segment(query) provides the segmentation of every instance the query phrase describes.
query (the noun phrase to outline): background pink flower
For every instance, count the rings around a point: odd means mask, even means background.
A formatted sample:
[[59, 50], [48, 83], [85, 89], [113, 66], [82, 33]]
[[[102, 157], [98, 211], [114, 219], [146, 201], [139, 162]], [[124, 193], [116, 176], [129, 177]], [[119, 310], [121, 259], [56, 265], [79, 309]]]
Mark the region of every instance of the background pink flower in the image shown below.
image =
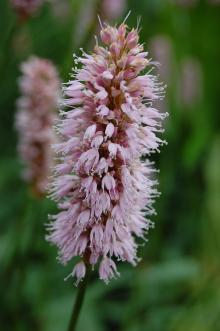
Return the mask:
[[14, 9], [16, 10], [20, 17], [25, 18], [32, 15], [37, 12], [37, 11], [40, 7], [43, 4], [44, 0], [11, 0], [11, 3]]
[[103, 0], [102, 3], [102, 7], [103, 13], [106, 18], [110, 20], [112, 19], [116, 19], [123, 15], [125, 13], [126, 9], [126, 0]]
[[52, 127], [55, 123], [57, 109], [58, 105], [59, 91], [60, 82], [58, 76], [57, 70], [51, 62], [47, 60], [35, 57], [31, 57], [28, 61], [22, 64], [21, 69], [23, 75], [19, 81], [19, 85], [22, 95], [18, 100], [17, 104], [18, 110], [16, 117], [16, 126], [19, 136], [19, 143], [18, 148], [20, 156], [25, 165], [24, 176], [25, 180], [31, 184], [34, 191], [37, 195], [44, 193], [48, 181], [48, 177], [53, 158], [51, 148], [51, 144], [55, 142], [55, 136]]

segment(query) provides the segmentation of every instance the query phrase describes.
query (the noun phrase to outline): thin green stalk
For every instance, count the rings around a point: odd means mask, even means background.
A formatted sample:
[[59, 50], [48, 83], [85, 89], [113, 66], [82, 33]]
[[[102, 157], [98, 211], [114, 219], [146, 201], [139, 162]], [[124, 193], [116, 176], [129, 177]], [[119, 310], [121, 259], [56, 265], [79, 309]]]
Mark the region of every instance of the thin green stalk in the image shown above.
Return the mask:
[[1, 47], [3, 51], [0, 57], [0, 66], [1, 76], [4, 76], [2, 72], [8, 69], [8, 62], [10, 58], [11, 48], [12, 42], [14, 35], [18, 28], [17, 21], [13, 21], [6, 32], [6, 36], [5, 39], [2, 44]]
[[68, 331], [75, 331], [79, 317], [83, 302], [85, 295], [86, 289], [88, 282], [89, 277], [91, 272], [91, 268], [88, 264], [86, 274], [83, 280], [80, 284], [79, 286], [77, 295], [75, 303], [73, 307], [73, 309], [70, 321], [68, 328]]

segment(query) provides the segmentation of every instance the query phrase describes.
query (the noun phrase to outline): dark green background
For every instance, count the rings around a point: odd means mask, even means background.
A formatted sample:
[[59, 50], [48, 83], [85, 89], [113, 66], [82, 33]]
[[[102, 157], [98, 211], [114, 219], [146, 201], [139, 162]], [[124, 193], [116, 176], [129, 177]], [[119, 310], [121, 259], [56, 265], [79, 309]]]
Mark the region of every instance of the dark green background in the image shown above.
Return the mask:
[[[152, 157], [160, 171], [158, 175], [160, 183], [159, 189], [162, 193], [156, 204], [155, 229], [150, 231], [148, 243], [138, 249], [142, 260], [136, 268], [126, 264], [118, 266], [122, 277], [106, 285], [99, 280], [94, 271], [81, 316], [78, 330], [101, 331], [220, 331], [220, 259], [219, 255], [220, 239], [220, 135], [219, 108], [220, 104], [219, 73], [220, 47], [219, 43], [220, 29], [220, 4], [211, 4], [211, 0], [197, 1], [191, 6], [175, 4], [175, 0], [129, 0], [125, 13], [132, 9], [128, 22], [130, 27], [136, 26], [137, 17], [141, 15], [141, 41], [150, 49], [153, 42], [159, 36], [169, 41], [169, 65], [165, 61], [159, 71], [163, 69], [167, 72], [164, 78], [168, 84], [166, 100], [162, 105], [171, 113], [165, 124], [165, 138], [169, 145], [163, 147], [160, 154]], [[65, 16], [55, 14], [50, 4], [45, 4], [36, 16], [21, 25], [6, 0], [0, 0], [0, 148], [1, 152], [0, 179], [1, 194], [0, 199], [1, 234], [0, 241], [1, 278], [0, 287], [0, 330], [5, 331], [61, 331], [66, 330], [76, 292], [72, 281], [64, 282], [64, 278], [72, 269], [71, 262], [66, 268], [57, 264], [55, 247], [50, 247], [44, 238], [47, 214], [55, 210], [53, 203], [47, 200], [38, 201], [31, 196], [28, 187], [20, 179], [21, 167], [16, 151], [17, 138], [14, 128], [15, 101], [19, 94], [17, 84], [20, 62], [26, 60], [30, 54], [50, 58], [57, 66], [63, 81], [67, 80], [72, 63], [72, 51], [79, 53], [77, 49], [81, 46], [88, 50], [91, 46], [97, 23], [97, 4], [94, 0], [91, 22], [81, 30], [80, 23], [83, 13], [91, 1], [59, 0], [70, 7]], [[199, 68], [199, 76], [191, 81], [191, 72], [183, 85], [183, 64], [192, 58]], [[184, 87], [188, 84], [199, 93], [188, 101], [184, 99]]]

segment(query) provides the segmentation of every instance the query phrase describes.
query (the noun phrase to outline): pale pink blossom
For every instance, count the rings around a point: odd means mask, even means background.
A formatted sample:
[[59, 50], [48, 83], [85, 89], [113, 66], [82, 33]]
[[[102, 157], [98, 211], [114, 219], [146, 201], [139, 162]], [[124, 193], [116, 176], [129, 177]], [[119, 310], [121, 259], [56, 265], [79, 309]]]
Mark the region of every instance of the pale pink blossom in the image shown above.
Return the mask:
[[[83, 53], [82, 57], [75, 57], [75, 64], [82, 64], [80, 69], [74, 68], [72, 80], [64, 86], [65, 99], [64, 104], [68, 106], [67, 111], [63, 112], [57, 127], [62, 141], [55, 146], [60, 163], [56, 166], [50, 190], [51, 197], [57, 202], [60, 211], [57, 215], [51, 216], [51, 221], [48, 227], [49, 232], [48, 240], [58, 246], [60, 263], [65, 264], [75, 257], [80, 257], [86, 265], [99, 265], [99, 277], [107, 283], [111, 278], [119, 275], [115, 261], [126, 261], [135, 266], [138, 261], [136, 237], [140, 237], [144, 239], [152, 223], [149, 219], [155, 212], [152, 205], [158, 193], [155, 187], [156, 182], [153, 178], [155, 170], [152, 163], [146, 159], [150, 154], [158, 150], [163, 141], [158, 137], [158, 133], [162, 132], [161, 122], [166, 116], [153, 107], [153, 101], [162, 98], [164, 93], [162, 86], [151, 72], [152, 65], [139, 41], [138, 30], [128, 31], [126, 24], [122, 24], [118, 27], [113, 27], [106, 25], [101, 31], [101, 40], [105, 46], [96, 45], [92, 54]], [[83, 279], [84, 271], [78, 272], [75, 266], [72, 274], [79, 280]], [[145, 155], [146, 161], [141, 159]]]
[[161, 78], [167, 80], [165, 81], [170, 81], [170, 80], [172, 76], [173, 56], [172, 42], [169, 36], [163, 35], [155, 35], [150, 41], [150, 46], [149, 44], [150, 49], [150, 53], [153, 57], [155, 61], [159, 62], [159, 71]]
[[[150, 54], [154, 60], [157, 64], [157, 69], [160, 76], [162, 80], [166, 81], [169, 85], [174, 75], [173, 76], [174, 73], [175, 63], [173, 55], [173, 47], [171, 39], [166, 35], [155, 35], [150, 41], [149, 45], [150, 53]], [[168, 107], [168, 102], [167, 98], [162, 100], [158, 100], [155, 104], [159, 109], [165, 112], [167, 111]]]
[[45, 0], [11, 0], [11, 3], [13, 7], [17, 12], [19, 16], [23, 19], [24, 19], [36, 13], [39, 8], [40, 8], [44, 1]]
[[66, 22], [67, 19], [69, 19], [71, 12], [71, 4], [69, 1], [53, 0], [47, 0], [50, 4], [52, 12], [53, 12], [54, 16], [63, 21]]
[[80, 262], [76, 264], [71, 274], [67, 277], [64, 279], [67, 280], [70, 276], [75, 277], [76, 277], [77, 280], [76, 283], [77, 286], [80, 281], [80, 280], [84, 278], [86, 273], [86, 267], [84, 262], [82, 261], [80, 261]]
[[[78, 17], [76, 26], [74, 30], [74, 37], [73, 35], [75, 45], [81, 45], [84, 37], [93, 25], [94, 23], [94, 19], [98, 18], [97, 17], [97, 9], [96, 1], [92, 0], [84, 0], [82, 5], [81, 5], [77, 14]], [[100, 1], [97, 3], [99, 6]]]
[[48, 181], [48, 176], [50, 173], [50, 169], [53, 163], [53, 157], [51, 148], [51, 144], [55, 142], [55, 135], [52, 128], [57, 118], [57, 113], [60, 84], [57, 71], [54, 65], [48, 60], [35, 57], [31, 57], [28, 61], [24, 62], [21, 66], [22, 75], [19, 81], [19, 85], [22, 96], [18, 100], [17, 105], [18, 111], [16, 115], [16, 127], [18, 132], [19, 138], [18, 150], [25, 167], [23, 175], [25, 180], [31, 185], [34, 192], [38, 195], [44, 194]]
[[102, 0], [102, 8], [104, 16], [109, 20], [114, 19], [116, 19], [123, 15], [126, 9], [126, 0]]
[[187, 57], [182, 61], [179, 79], [179, 95], [181, 104], [190, 108], [194, 106], [197, 102], [201, 100], [202, 93], [203, 87], [203, 74], [201, 65], [198, 59], [191, 57]]

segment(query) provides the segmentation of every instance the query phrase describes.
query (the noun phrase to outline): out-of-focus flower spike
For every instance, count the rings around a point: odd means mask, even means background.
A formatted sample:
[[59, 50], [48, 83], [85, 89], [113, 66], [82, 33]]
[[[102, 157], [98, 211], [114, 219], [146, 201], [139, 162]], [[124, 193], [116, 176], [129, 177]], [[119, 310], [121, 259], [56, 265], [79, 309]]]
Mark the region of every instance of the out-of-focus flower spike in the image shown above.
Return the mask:
[[[44, 194], [48, 183], [48, 177], [51, 172], [51, 168], [53, 164], [53, 153], [50, 145], [56, 142], [55, 134], [52, 127], [56, 124], [58, 105], [60, 93], [60, 82], [57, 71], [54, 65], [49, 60], [32, 57], [21, 65], [22, 76], [19, 80], [19, 85], [22, 96], [18, 99], [17, 104], [18, 111], [16, 115], [16, 127], [19, 139], [18, 150], [25, 167], [23, 175], [25, 180], [30, 184], [35, 195], [40, 196]], [[62, 172], [60, 167], [60, 172]]]
[[35, 14], [41, 6], [45, 0], [11, 0], [11, 4], [14, 9], [17, 13], [21, 20], [24, 20]]

